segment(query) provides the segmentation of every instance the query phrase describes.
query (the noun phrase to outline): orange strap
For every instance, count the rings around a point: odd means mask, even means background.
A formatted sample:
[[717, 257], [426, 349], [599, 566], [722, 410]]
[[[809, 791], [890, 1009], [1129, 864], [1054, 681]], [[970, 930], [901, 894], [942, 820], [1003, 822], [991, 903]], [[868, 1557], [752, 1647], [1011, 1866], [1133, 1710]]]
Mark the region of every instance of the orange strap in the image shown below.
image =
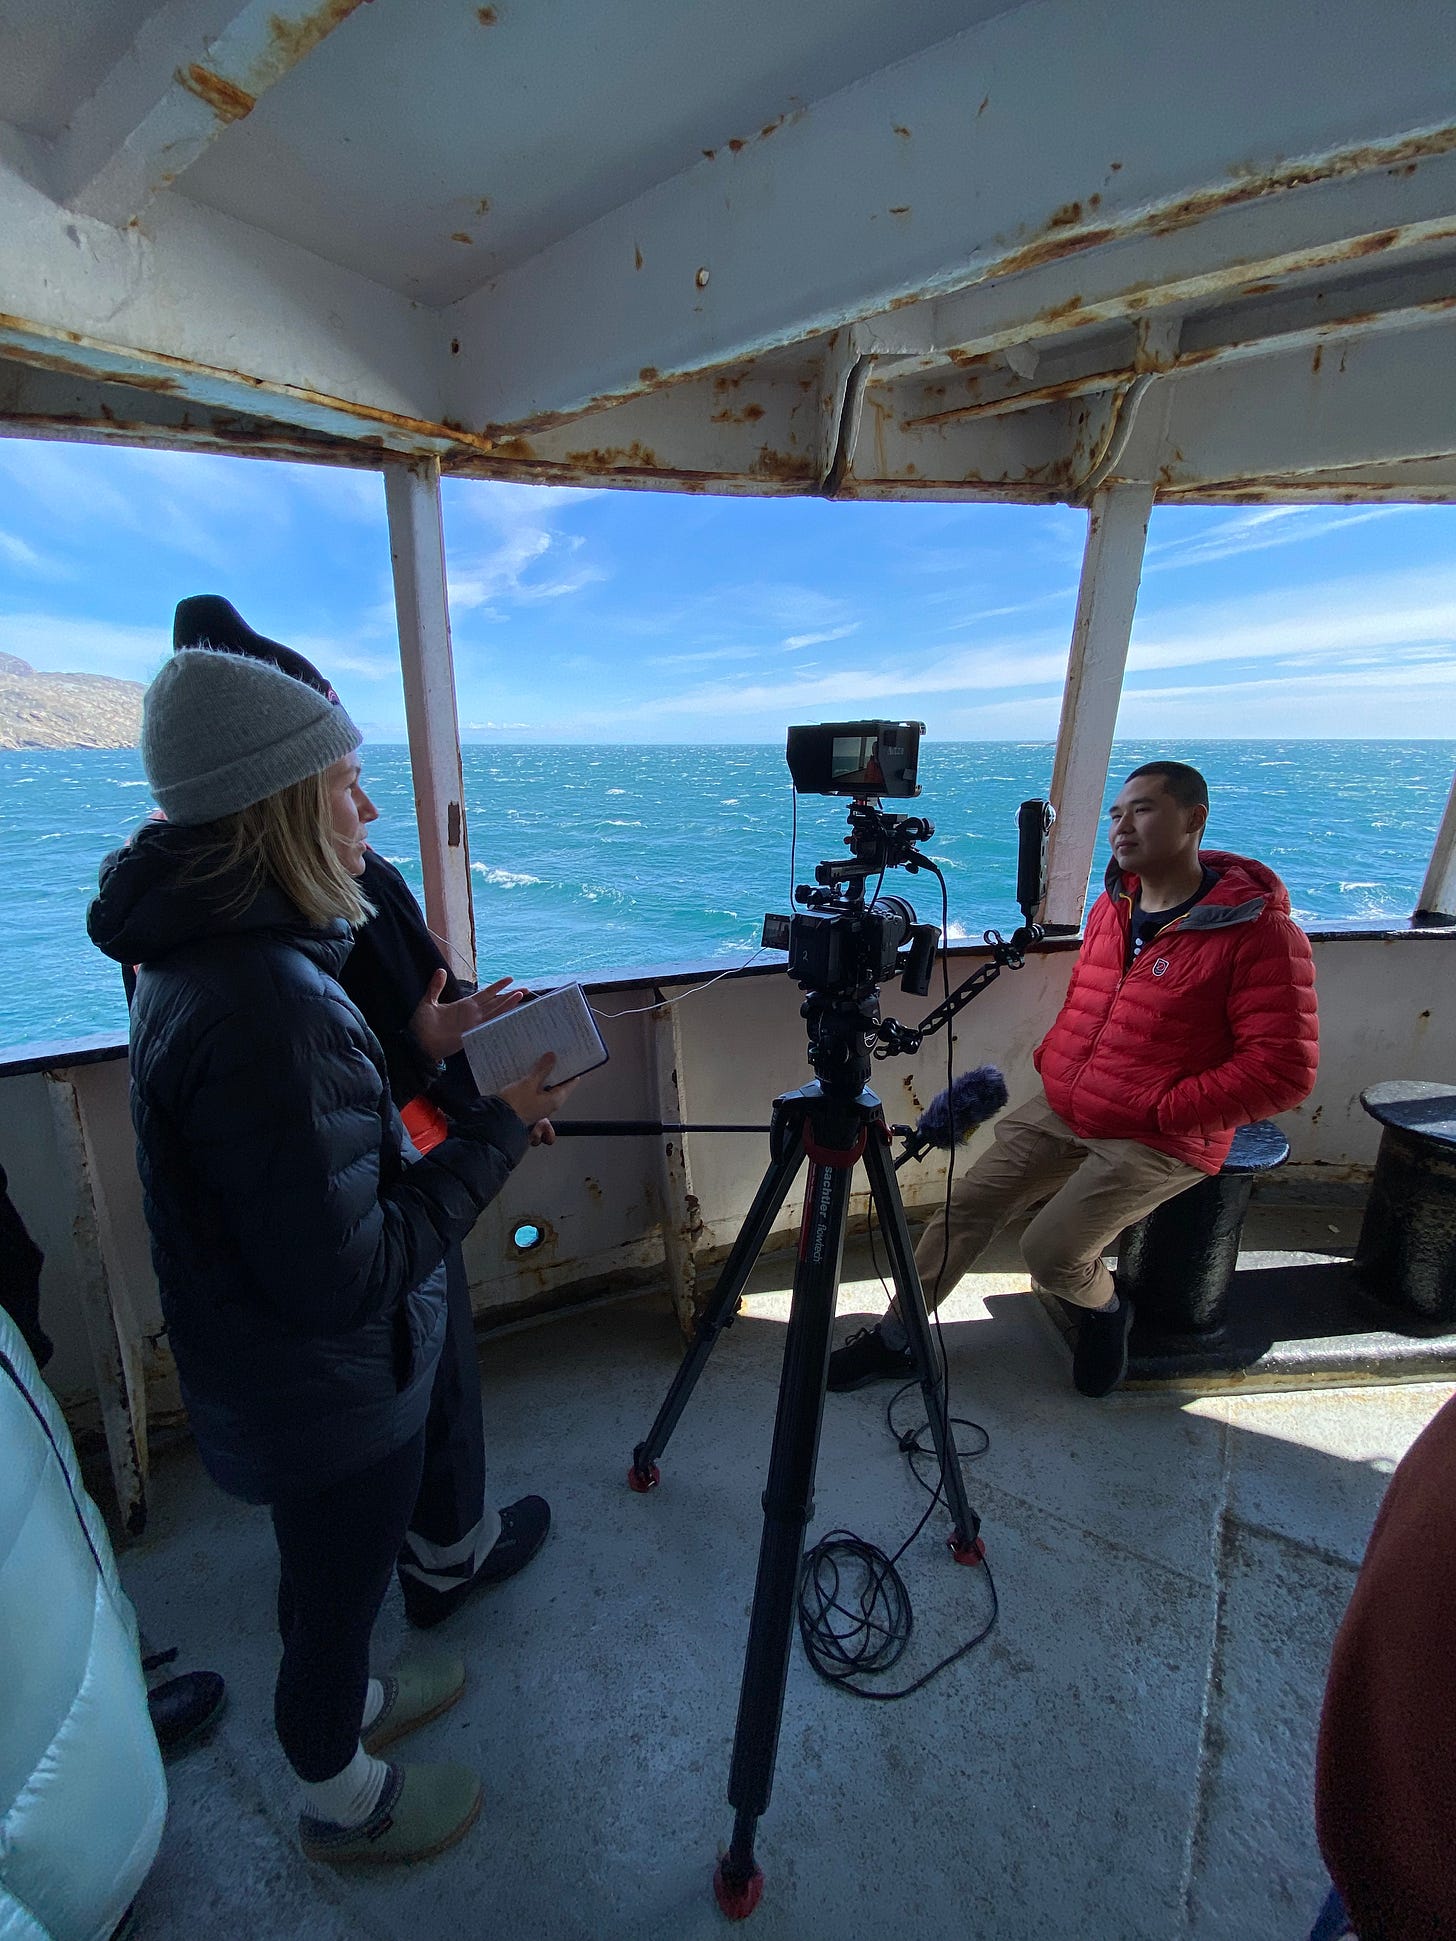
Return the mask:
[[407, 1103], [401, 1110], [402, 1121], [416, 1148], [423, 1156], [445, 1139], [449, 1133], [449, 1124], [444, 1114], [425, 1095], [419, 1095]]

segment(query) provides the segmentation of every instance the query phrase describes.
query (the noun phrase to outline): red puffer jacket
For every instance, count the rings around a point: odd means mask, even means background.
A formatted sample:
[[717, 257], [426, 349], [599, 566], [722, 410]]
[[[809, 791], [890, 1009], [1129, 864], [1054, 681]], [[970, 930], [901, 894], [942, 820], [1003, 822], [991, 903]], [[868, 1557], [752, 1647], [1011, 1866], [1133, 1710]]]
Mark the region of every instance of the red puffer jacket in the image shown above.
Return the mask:
[[1131, 968], [1124, 972], [1136, 878], [1109, 864], [1106, 891], [1094, 904], [1064, 1005], [1033, 1057], [1052, 1108], [1081, 1138], [1130, 1138], [1210, 1173], [1219, 1171], [1238, 1127], [1296, 1106], [1312, 1089], [1317, 1063], [1318, 1033], [1312, 957], [1308, 940], [1291, 918], [1288, 894], [1277, 876], [1255, 860], [1208, 850], [1200, 858], [1220, 879], [1202, 902], [1148, 942]]

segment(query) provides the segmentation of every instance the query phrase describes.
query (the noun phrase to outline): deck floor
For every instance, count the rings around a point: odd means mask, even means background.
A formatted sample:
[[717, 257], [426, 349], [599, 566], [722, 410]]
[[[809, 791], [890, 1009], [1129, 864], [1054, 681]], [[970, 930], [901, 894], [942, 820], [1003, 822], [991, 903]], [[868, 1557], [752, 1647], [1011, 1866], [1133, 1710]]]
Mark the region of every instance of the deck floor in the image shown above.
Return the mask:
[[[895, 1705], [863, 1704], [821, 1683], [794, 1645], [774, 1795], [759, 1836], [767, 1889], [749, 1930], [765, 1941], [899, 1941], [952, 1934], [1006, 1941], [1233, 1941], [1305, 1935], [1324, 1891], [1310, 1808], [1313, 1740], [1327, 1652], [1390, 1469], [1451, 1389], [1435, 1385], [1179, 1400], [1135, 1395], [1092, 1404], [1071, 1391], [1064, 1347], [1006, 1251], [965, 1282], [944, 1308], [955, 1409], [987, 1427], [992, 1445], [968, 1471], [1002, 1605], [992, 1638], [920, 1695]], [[294, 1843], [294, 1790], [271, 1730], [275, 1564], [267, 1516], [218, 1494], [185, 1447], [157, 1463], [150, 1529], [122, 1561], [149, 1642], [226, 1673], [231, 1705], [210, 1739], [173, 1762], [168, 1832], [139, 1905], [141, 1941], [323, 1941], [498, 1934], [519, 1941], [684, 1941], [723, 1933], [709, 1878], [732, 1824], [725, 1791], [787, 1299], [787, 1261], [764, 1262], [738, 1324], [723, 1338], [665, 1457], [663, 1488], [645, 1499], [624, 1488], [625, 1469], [676, 1368], [681, 1345], [662, 1299], [638, 1298], [492, 1337], [483, 1345], [484, 1393], [498, 1501], [535, 1488], [553, 1502], [554, 1530], [532, 1567], [433, 1633], [465, 1650], [473, 1679], [463, 1702], [400, 1751], [476, 1763], [487, 1785], [483, 1817], [458, 1848], [414, 1869], [337, 1871], [303, 1861]], [[844, 1524], [893, 1550], [925, 1503], [884, 1426], [885, 1388], [827, 1400], [814, 1531]], [[917, 1622], [904, 1673], [925, 1668], [983, 1620], [985, 1577], [948, 1559], [940, 1513], [904, 1562]], [[1278, 1246], [1340, 1252], [1355, 1223], [1325, 1211], [1279, 1215]], [[881, 1296], [860, 1249], [847, 1266], [837, 1333], [879, 1310]], [[381, 1664], [410, 1636], [393, 1591], [377, 1630]]]

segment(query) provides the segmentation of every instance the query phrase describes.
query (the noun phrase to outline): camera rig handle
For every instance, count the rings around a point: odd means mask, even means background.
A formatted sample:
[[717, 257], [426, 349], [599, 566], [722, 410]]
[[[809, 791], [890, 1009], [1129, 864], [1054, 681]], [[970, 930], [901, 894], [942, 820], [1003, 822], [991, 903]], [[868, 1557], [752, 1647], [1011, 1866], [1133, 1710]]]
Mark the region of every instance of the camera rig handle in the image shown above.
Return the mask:
[[1024, 966], [1026, 950], [1043, 939], [1044, 932], [1040, 926], [1029, 924], [1018, 927], [1009, 941], [994, 929], [983, 932], [983, 940], [992, 953], [990, 961], [980, 966], [916, 1026], [906, 1026], [894, 1019], [881, 1019], [878, 1029], [877, 1057], [917, 1052], [925, 1039], [947, 1025], [953, 1017], [998, 978], [1003, 969], [1018, 970]]

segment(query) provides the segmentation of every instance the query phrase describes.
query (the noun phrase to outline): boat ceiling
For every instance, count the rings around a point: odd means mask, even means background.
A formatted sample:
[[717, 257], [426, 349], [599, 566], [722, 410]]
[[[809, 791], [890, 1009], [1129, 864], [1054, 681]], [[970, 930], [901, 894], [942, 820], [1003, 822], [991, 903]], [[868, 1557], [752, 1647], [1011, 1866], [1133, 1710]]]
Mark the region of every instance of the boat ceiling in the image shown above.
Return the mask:
[[1147, 480], [1167, 499], [1449, 499], [1456, 494], [1456, 21], [1451, 1], [1208, 0], [1194, 9], [1155, 0], [716, 0], [497, 0], [0, 0], [0, 430], [360, 463], [436, 454], [447, 472], [559, 482], [828, 496], [1085, 502], [1100, 484]]

